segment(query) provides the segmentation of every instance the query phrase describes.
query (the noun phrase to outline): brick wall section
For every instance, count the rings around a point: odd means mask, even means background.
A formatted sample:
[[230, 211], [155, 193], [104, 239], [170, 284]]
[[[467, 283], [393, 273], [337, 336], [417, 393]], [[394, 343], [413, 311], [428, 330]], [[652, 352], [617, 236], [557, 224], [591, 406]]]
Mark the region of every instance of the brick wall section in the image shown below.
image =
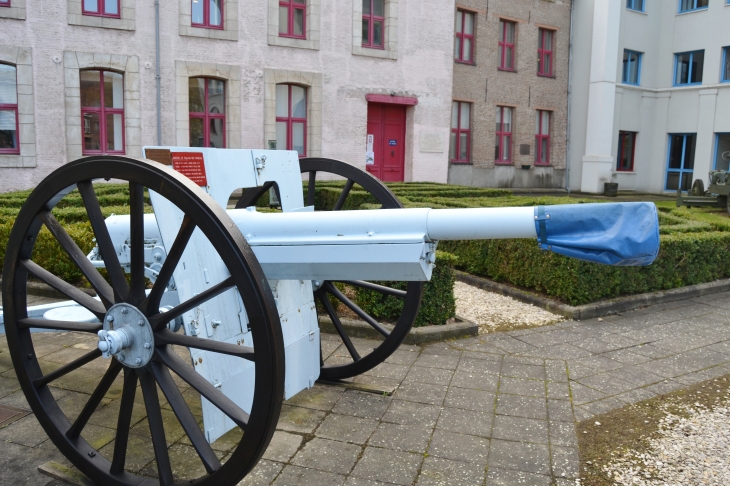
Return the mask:
[[[471, 162], [477, 168], [494, 168], [496, 108], [500, 104], [513, 106], [513, 165], [517, 167], [534, 164], [536, 109], [552, 110], [550, 166], [557, 169], [565, 169], [570, 18], [570, 0], [461, 0], [457, 0], [457, 6], [476, 11], [475, 65], [454, 64], [453, 99], [472, 102], [472, 145]], [[498, 71], [499, 20], [501, 16], [516, 22], [515, 72]], [[537, 77], [538, 30], [542, 26], [555, 29], [554, 45], [553, 78]], [[530, 144], [530, 155], [519, 155], [519, 144]]]

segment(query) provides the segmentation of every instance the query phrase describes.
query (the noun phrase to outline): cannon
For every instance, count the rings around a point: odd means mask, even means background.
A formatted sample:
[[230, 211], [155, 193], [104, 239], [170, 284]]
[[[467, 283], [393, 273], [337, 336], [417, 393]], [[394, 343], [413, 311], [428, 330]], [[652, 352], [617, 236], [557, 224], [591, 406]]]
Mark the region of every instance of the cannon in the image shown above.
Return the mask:
[[[543, 250], [611, 265], [649, 265], [659, 249], [657, 211], [652, 203], [594, 204], [539, 207], [462, 209], [405, 209], [385, 186], [368, 174], [344, 163], [326, 159], [298, 159], [296, 152], [281, 151], [148, 147], [145, 154], [163, 162], [119, 156], [90, 156], [62, 166], [41, 182], [22, 206], [10, 236], [3, 269], [3, 324], [16, 373], [31, 409], [53, 442], [74, 465], [96, 483], [105, 485], [158, 484], [235, 485], [255, 466], [271, 440], [284, 399], [312, 386], [319, 377], [334, 379], [358, 375], [384, 361], [403, 340], [418, 313], [423, 287], [433, 271], [437, 241], [456, 239], [533, 238]], [[38, 331], [73, 331], [94, 336], [94, 349], [53, 370], [42, 370], [36, 351]], [[94, 289], [95, 297], [66, 282], [32, 260], [40, 228], [45, 227]], [[146, 413], [158, 477], [150, 479], [125, 469], [135, 401], [139, 392]], [[165, 398], [205, 472], [201, 477], [175, 478], [159, 398]], [[79, 412], [64, 409], [49, 388], [57, 379], [99, 362], [104, 370], [91, 383], [90, 396]], [[94, 448], [87, 434], [90, 419], [117, 379], [121, 379], [114, 446], [102, 451]], [[366, 313], [341, 291], [340, 283], [372, 290], [404, 300], [401, 316], [389, 327]], [[53, 211], [67, 197], [81, 197], [96, 238], [96, 247], [88, 254], [82, 251]], [[358, 349], [344, 328], [331, 299], [338, 300], [382, 335], [382, 341], [370, 349]], [[317, 311], [329, 316], [351, 359], [324, 364], [320, 346]], [[129, 183], [129, 214], [104, 218], [97, 193], [106, 181]], [[317, 174], [347, 178], [332, 211], [314, 211]], [[27, 307], [28, 277], [41, 280], [68, 297], [70, 301], [41, 308]], [[382, 209], [342, 210], [355, 184], [370, 192]], [[222, 460], [211, 445], [232, 429], [239, 429], [237, 447]], [[282, 212], [259, 212], [252, 204], [269, 189], [277, 194]], [[224, 210], [233, 192], [246, 188], [235, 209]], [[155, 213], [144, 214], [146, 191]], [[407, 282], [399, 287], [383, 285], [383, 281]], [[202, 407], [202, 424], [191, 409]], [[301, 173], [308, 182], [305, 204]]]

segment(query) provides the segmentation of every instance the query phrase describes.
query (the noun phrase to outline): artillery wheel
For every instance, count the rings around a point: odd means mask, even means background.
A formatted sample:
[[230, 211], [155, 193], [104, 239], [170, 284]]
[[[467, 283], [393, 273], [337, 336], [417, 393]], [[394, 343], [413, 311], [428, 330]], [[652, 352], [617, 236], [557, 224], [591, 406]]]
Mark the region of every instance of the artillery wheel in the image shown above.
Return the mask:
[[705, 192], [704, 185], [703, 181], [700, 179], [696, 179], [693, 183], [690, 194], [693, 196], [703, 196]]
[[[320, 303], [332, 321], [349, 355], [348, 362], [339, 364], [322, 364], [320, 378], [334, 380], [352, 377], [366, 372], [386, 360], [404, 340], [411, 328], [418, 314], [423, 293], [423, 282], [407, 282], [404, 291], [364, 281], [348, 281], [342, 283], [367, 289], [386, 295], [391, 295], [404, 300], [403, 310], [392, 330], [385, 329], [373, 316], [366, 313], [339, 290], [333, 282], [325, 281], [315, 291], [315, 297]], [[381, 209], [403, 208], [403, 206], [396, 196], [379, 180], [363, 170], [341, 161], [324, 158], [301, 158], [300, 163], [301, 173], [308, 173], [309, 182], [306, 200], [306, 205], [315, 205], [316, 173], [333, 174], [347, 179], [341, 194], [331, 210], [341, 210], [345, 205], [347, 198], [356, 183], [371, 194], [381, 205]], [[361, 355], [354, 345], [336, 310], [330, 303], [330, 296], [341, 302], [381, 334], [385, 341], [366, 354]], [[252, 206], [273, 185], [269, 184], [261, 187], [248, 189], [236, 205], [237, 209]]]
[[[262, 270], [243, 237], [224, 210], [190, 180], [159, 163], [126, 157], [100, 156], [77, 160], [59, 168], [39, 184], [21, 208], [10, 236], [4, 263], [2, 295], [7, 340], [17, 376], [34, 414], [57, 448], [94, 483], [107, 486], [189, 484], [215, 486], [236, 484], [256, 465], [269, 443], [279, 417], [284, 389], [284, 361], [283, 340], [275, 303]], [[254, 347], [246, 347], [213, 340], [200, 339], [167, 330], [167, 322], [234, 287], [240, 292], [249, 318]], [[160, 299], [196, 227], [209, 241], [232, 275], [165, 313], [160, 311]], [[248, 414], [200, 375], [175, 353], [173, 346], [188, 346], [255, 362], [255, 382], [251, 408]], [[147, 296], [144, 277], [144, 238], [143, 219], [145, 187], [156, 192], [184, 211], [185, 217], [156, 282]], [[102, 327], [102, 323], [121, 308], [154, 338], [154, 346], [148, 348], [147, 362], [127, 365], [121, 352], [104, 361], [93, 337]], [[131, 278], [128, 284], [105, 224], [97, 194], [103, 180], [127, 181], [129, 187]], [[35, 276], [90, 311], [90, 323], [28, 318], [26, 288], [29, 275]], [[108, 277], [96, 270], [70, 235], [71, 225], [65, 223], [54, 209], [74, 188], [79, 190], [69, 198], [80, 196], [104, 258]], [[224, 462], [208, 441], [186, 399], [199, 406], [199, 393], [243, 430], [243, 436]], [[47, 244], [54, 239], [96, 291], [99, 301], [66, 282], [32, 259], [37, 240]], [[92, 352], [70, 354], [66, 364], [51, 366], [37, 355], [43, 353], [43, 333], [30, 333], [32, 327], [80, 334], [53, 335], [52, 340], [87, 335]], [[63, 402], [64, 391], [54, 386], [68, 374], [95, 378], [84, 385], [90, 395], [71, 393], [75, 400]], [[116, 425], [115, 441], [98, 444], [100, 423], [107, 427], [105, 435]], [[128, 446], [147, 454], [142, 461], [127, 459]], [[167, 400], [164, 411], [159, 403], [162, 396]], [[135, 398], [139, 381], [142, 398]], [[50, 233], [39, 234], [43, 225]], [[178, 388], [184, 381], [190, 388]]]

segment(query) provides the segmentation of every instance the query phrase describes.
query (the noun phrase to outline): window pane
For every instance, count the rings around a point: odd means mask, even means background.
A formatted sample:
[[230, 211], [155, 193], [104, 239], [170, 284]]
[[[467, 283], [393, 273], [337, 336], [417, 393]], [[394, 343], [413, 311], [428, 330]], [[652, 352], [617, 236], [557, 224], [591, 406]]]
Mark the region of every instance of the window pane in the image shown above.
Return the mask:
[[15, 112], [14, 110], [0, 110], [0, 149], [18, 149], [17, 130], [17, 124]]
[[670, 172], [667, 174], [667, 178], [666, 189], [668, 190], [672, 190], [676, 191], [678, 187], [679, 177], [680, 173], [678, 172]]
[[104, 0], [104, 13], [111, 15], [115, 15], [119, 14], [118, 1], [119, 0]]
[[383, 21], [373, 21], [373, 46], [383, 46]]
[[695, 145], [696, 137], [693, 135], [687, 135], [686, 140], [684, 154], [683, 169], [693, 169], [694, 165]]
[[508, 70], [513, 68], [513, 47], [507, 47], [505, 50], [505, 66]]
[[722, 134], [717, 134], [717, 150], [715, 164], [715, 170], [728, 170], [730, 163], [730, 133], [726, 133]]
[[722, 81], [730, 81], [730, 48], [725, 48], [724, 53], [724, 64], [722, 70]]
[[210, 131], [209, 136], [210, 138], [209, 143], [209, 147], [216, 148], [225, 148], [224, 140], [225, 138], [225, 126], [224, 119], [218, 118], [214, 118], [209, 120], [209, 129]]
[[459, 103], [457, 102], [453, 102], [452, 105], [451, 127], [453, 129], [457, 129], [458, 127], [458, 111]]
[[276, 122], [276, 136], [277, 146], [276, 144], [278, 150], [289, 150], [287, 143], [287, 127], [286, 122]]
[[123, 118], [121, 114], [106, 114], [106, 151], [123, 151]]
[[515, 24], [511, 22], [507, 22], [506, 24], [505, 22], [506, 32], [506, 42], [511, 44], [514, 43]]
[[80, 71], [80, 84], [81, 106], [84, 107], [101, 107], [100, 75], [100, 71]]
[[461, 45], [461, 38], [456, 36], [455, 40], [454, 51], [454, 55], [456, 59], [460, 59]]
[[306, 118], [306, 92], [305, 88], [298, 86], [292, 86], [291, 92], [292, 94], [292, 118]]
[[294, 9], [294, 35], [300, 36], [304, 35], [304, 9]]
[[541, 111], [537, 111], [536, 114], [536, 118], [535, 133], [536, 135], [540, 135], [541, 133], [540, 123]]
[[503, 118], [504, 116], [503, 125], [503, 131], [506, 132], [510, 133], [512, 132], [511, 121], [512, 112], [512, 108], [508, 108], [506, 106], [503, 110]]
[[203, 2], [206, 0], [192, 0], [192, 24], [202, 24], [204, 21], [204, 9]]
[[499, 42], [503, 42], [505, 38], [505, 34], [506, 22], [500, 20], [499, 27]]
[[692, 9], [694, 4], [694, 0], [681, 0], [681, 10], [688, 10]]
[[4, 64], [0, 64], [0, 104], [17, 104], [16, 72], [16, 67]]
[[469, 13], [465, 13], [464, 18], [464, 33], [469, 35], [473, 35], [473, 24], [474, 18], [473, 14]]
[[84, 11], [98, 13], [98, 0], [84, 0]]
[[461, 11], [457, 11], [457, 13], [455, 16], [455, 21], [456, 23], [455, 28], [455, 32], [459, 33], [463, 33], [462, 26], [463, 14]]
[[471, 127], [469, 125], [470, 123], [470, 103], [461, 103], [460, 128], [467, 130]]
[[104, 86], [104, 104], [106, 108], [123, 108], [123, 94], [124, 90], [123, 83], [123, 77], [121, 74], [112, 72], [105, 71], [103, 74]]
[[221, 26], [221, 12], [222, 0], [210, 0], [209, 9], [210, 9], [209, 14], [209, 25], [216, 26]]
[[541, 145], [540, 162], [543, 163], [547, 163], [548, 161], [548, 157], [549, 149], [548, 142], [549, 142], [547, 138], [541, 138]]
[[498, 66], [503, 67], [504, 67], [504, 61], [503, 57], [504, 51], [502, 47], [500, 45], [500, 47], [498, 50]]
[[669, 161], [668, 166], [672, 169], [680, 169], [682, 165], [682, 154], [684, 142], [684, 136], [673, 135], [670, 139]]
[[204, 147], [204, 132], [203, 119], [197, 118], [190, 118], [190, 147]]
[[205, 80], [204, 78], [189, 78], [189, 112], [204, 112], [205, 110], [204, 98]]
[[[276, 117], [289, 117], [289, 85], [283, 84], [278, 84], [276, 87]], [[279, 145], [277, 142], [277, 147], [283, 148], [287, 145]]]
[[363, 14], [366, 15], [370, 15], [371, 11], [371, 0], [363, 0]]
[[689, 82], [690, 53], [683, 54], [677, 55], [677, 60], [676, 75], [675, 84], [685, 84]]
[[511, 137], [507, 135], [504, 135], [502, 141], [502, 160], [505, 161], [509, 161], [511, 158], [510, 150], [511, 148]]
[[302, 5], [306, 5], [306, 0], [294, 0], [294, 3], [297, 4]]
[[682, 190], [685, 191], [689, 191], [691, 188], [693, 172], [685, 172], [683, 173], [682, 174]]
[[471, 61], [471, 57], [472, 41], [470, 38], [465, 38], [464, 41], [464, 45], [463, 60], [466, 61]]
[[551, 75], [551, 54], [545, 53], [544, 52], [542, 62], [543, 60], [542, 73], [547, 75]]
[[456, 159], [456, 132], [452, 131], [450, 135], [450, 139], [449, 158], [452, 160]]
[[224, 85], [224, 81], [213, 79], [208, 79], [208, 111], [211, 113], [225, 113]]
[[496, 161], [500, 160], [500, 144], [501, 136], [496, 134], [495, 139], [495, 161]]
[[459, 159], [462, 160], [467, 160], [468, 158], [467, 152], [468, 146], [468, 134], [466, 133], [460, 133], [460, 144]]
[[292, 123], [292, 150], [296, 150], [300, 156], [305, 154], [304, 145], [304, 138], [305, 140], [304, 131], [304, 123]]
[[289, 34], [288, 27], [288, 13], [289, 7], [285, 6], [279, 6], [279, 34]]
[[550, 112], [546, 111], [542, 111], [542, 134], [545, 135], [549, 135], [550, 133]]
[[692, 54], [691, 69], [691, 83], [698, 83], [702, 82], [704, 59], [704, 51], [697, 51]]
[[372, 4], [373, 6], [373, 15], [376, 16], [380, 17], [384, 17], [384, 0], [373, 0]]
[[709, 0], [697, 0], [697, 8], [707, 7], [708, 6]]
[[502, 114], [502, 109], [501, 107], [497, 107], [496, 114], [496, 131], [498, 132], [502, 130], [501, 126]]
[[100, 135], [100, 122], [99, 113], [83, 113], [83, 120], [84, 124], [83, 128], [84, 150], [91, 151], [99, 151], [102, 149]]
[[544, 36], [543, 49], [548, 51], [552, 51], [552, 40], [553, 32], [545, 30], [544, 32]]
[[369, 44], [369, 20], [363, 19], [362, 24], [362, 42], [365, 46]]

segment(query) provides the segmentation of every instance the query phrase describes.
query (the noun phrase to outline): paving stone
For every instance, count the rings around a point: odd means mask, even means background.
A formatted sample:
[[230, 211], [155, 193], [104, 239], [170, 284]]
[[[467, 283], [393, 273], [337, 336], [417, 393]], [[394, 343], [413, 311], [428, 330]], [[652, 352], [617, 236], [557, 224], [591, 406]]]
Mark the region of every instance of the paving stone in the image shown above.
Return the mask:
[[645, 388], [638, 388], [628, 392], [617, 395], [614, 397], [620, 400], [629, 404], [632, 404], [655, 397], [657, 395]]
[[501, 365], [500, 361], [469, 358], [462, 358], [459, 363], [457, 368], [459, 371], [463, 371], [499, 375], [500, 373]]
[[549, 434], [551, 446], [578, 447], [577, 439], [574, 424], [570, 422], [550, 421], [548, 424]]
[[424, 453], [428, 447], [428, 443], [432, 433], [431, 429], [415, 426], [402, 425], [386, 423], [381, 423], [368, 442], [368, 446], [372, 446], [402, 451], [420, 453]]
[[440, 385], [434, 385], [422, 383], [405, 383], [399, 387], [393, 397], [403, 400], [436, 405], [442, 405], [448, 387]]
[[290, 405], [325, 411], [331, 411], [335, 404], [341, 397], [345, 390], [339, 387], [316, 384], [310, 389], [304, 390], [288, 400], [284, 402]]
[[584, 404], [580, 406], [575, 406], [574, 411], [575, 421], [580, 422], [587, 419], [592, 417], [596, 414], [584, 408]]
[[461, 357], [462, 351], [456, 347], [452, 346], [449, 342], [434, 342], [436, 343], [429, 344], [423, 347], [422, 355], [431, 355], [452, 356]]
[[433, 368], [437, 368], [455, 370], [459, 362], [459, 356], [448, 356], [428, 354], [421, 354], [415, 362], [413, 366], [419, 366]]
[[269, 486], [284, 467], [284, 465], [279, 463], [265, 460], [261, 460], [253, 469], [237, 486]]
[[[492, 467], [490, 467], [487, 474], [486, 486], [516, 486], [520, 485], [531, 486], [548, 486], [552, 484], [552, 480], [550, 476], [541, 474], [537, 474], [521, 471]], [[574, 484], [570, 486], [576, 486]]]
[[364, 373], [364, 375], [368, 375], [385, 378], [389, 378], [398, 380], [402, 380], [409, 372], [410, 366], [391, 363], [382, 363], [374, 368]]
[[321, 411], [307, 409], [300, 407], [296, 407], [283, 404], [277, 427], [278, 428], [286, 431], [302, 433], [313, 433], [325, 417], [325, 413]]
[[494, 410], [496, 393], [491, 391], [476, 390], [470, 389], [452, 387], [448, 390], [444, 402], [444, 406], [469, 410], [492, 412]]
[[468, 435], [454, 433], [442, 430], [435, 430], [428, 449], [428, 455], [449, 459], [479, 464], [482, 468], [486, 465], [489, 451], [489, 439]]
[[500, 394], [497, 399], [497, 405], [496, 412], [497, 414], [531, 418], [545, 420], [547, 419], [547, 411], [545, 398], [540, 398], [515, 395]]
[[485, 437], [491, 437], [492, 425], [495, 416], [491, 413], [471, 411], [451, 408], [444, 408], [438, 421], [436, 427], [438, 429], [470, 435], [475, 435]]
[[419, 367], [413, 366], [415, 367], [411, 367], [404, 379], [404, 383], [408, 383], [412, 382], [432, 384], [447, 386], [449, 385], [454, 374], [453, 370], [433, 368]]
[[580, 476], [579, 467], [579, 451], [577, 447], [563, 447], [553, 445], [551, 448], [553, 474], [558, 477], [569, 478], [576, 478]]
[[364, 445], [378, 426], [377, 420], [345, 415], [336, 414], [332, 413], [326, 417], [315, 433], [317, 437]]
[[492, 433], [493, 439], [501, 439], [515, 441], [521, 441], [544, 444], [548, 444], [548, 428], [547, 421], [520, 417], [497, 415], [494, 420], [494, 427]]
[[287, 465], [273, 484], [275, 486], [295, 486], [306, 485], [329, 486], [341, 486], [345, 480], [345, 476], [292, 465]]
[[589, 411], [594, 415], [605, 413], [612, 410], [617, 408], [621, 408], [627, 404], [619, 399], [612, 397], [607, 398], [582, 405], [582, 408]]
[[484, 467], [476, 464], [466, 464], [462, 462], [429, 456], [424, 460], [416, 485], [421, 486], [471, 486], [477, 484], [482, 484], [485, 475], [484, 471]]
[[547, 400], [548, 416], [549, 420], [556, 421], [572, 422], [574, 421], [572, 404], [568, 401], [558, 400]]
[[495, 391], [499, 381], [499, 375], [483, 373], [457, 370], [454, 374], [450, 384], [451, 387], [455, 387]]
[[[462, 359], [469, 358], [485, 360], [499, 361], [503, 358], [503, 354], [498, 354], [481, 352], [465, 350], [462, 354]], [[460, 340], [457, 342], [461, 343], [465, 340]]]
[[374, 419], [380, 419], [384, 414], [390, 403], [391, 399], [387, 397], [351, 390], [347, 390], [342, 396], [335, 406], [332, 411], [339, 414], [350, 415]]
[[63, 455], [57, 450], [49, 450], [37, 448], [31, 448], [3, 441], [0, 451], [0, 463], [2, 463], [2, 479], [0, 479], [0, 483], [8, 485], [46, 485], [50, 482], [50, 478], [41, 473], [37, 469], [38, 466], [49, 461], [65, 462]]
[[362, 478], [357, 477], [349, 476], [347, 480], [343, 486], [387, 486], [393, 483], [388, 483]]
[[8, 426], [0, 429], [0, 443], [12, 443], [28, 447], [35, 447], [49, 439], [43, 428], [33, 414], [25, 416], [21, 419], [14, 422]]
[[433, 428], [437, 421], [441, 412], [442, 408], [438, 406], [429, 405], [394, 399], [385, 414], [382, 418], [383, 422], [395, 423], [405, 425], [416, 425], [428, 428]]
[[570, 400], [570, 390], [568, 385], [569, 384], [565, 383], [547, 382], [548, 398], [553, 399]]
[[502, 377], [499, 384], [499, 392], [508, 394], [530, 396], [541, 398], [545, 397], [546, 392], [545, 387], [545, 382], [541, 380], [532, 380], [520, 378]]
[[302, 436], [281, 431], [275, 431], [271, 441], [262, 458], [278, 462], [287, 462], [292, 458], [299, 448], [303, 440]]
[[412, 365], [417, 359], [420, 353], [420, 348], [412, 349], [409, 347], [402, 345], [385, 360], [386, 363], [391, 363], [405, 365]]
[[503, 357], [503, 361], [511, 363], [527, 364], [541, 366], [545, 366], [545, 360], [541, 358], [528, 357], [515, 355], [507, 355]]
[[545, 373], [544, 366], [539, 366], [516, 363], [504, 362], [502, 368], [502, 376], [534, 379], [541, 380], [545, 380]]
[[362, 450], [360, 446], [325, 439], [315, 438], [305, 444], [303, 448], [295, 455], [291, 461], [292, 464], [300, 466], [334, 473], [343, 474], [349, 473], [356, 462]]
[[501, 339], [496, 341], [492, 343], [493, 345], [504, 353], [517, 353], [521, 354], [529, 352], [537, 349], [536, 347], [531, 345], [527, 343], [515, 338], [510, 337], [506, 339]]
[[[548, 446], [545, 444], [540, 444], [516, 442], [492, 439], [491, 443], [490, 452], [488, 463], [489, 471], [493, 468], [500, 468], [511, 469], [538, 474], [550, 474], [550, 455]], [[524, 483], [536, 485], [541, 483]], [[514, 483], [503, 483], [506, 484], [516, 484]]]
[[[598, 391], [606, 395], [615, 395], [635, 388], [636, 386], [623, 380], [617, 378], [613, 378], [602, 373], [594, 376], [581, 379], [577, 382]], [[573, 389], [573, 397], [576, 398], [576, 391], [574, 386]]]
[[614, 351], [603, 353], [601, 356], [624, 364], [633, 365], [644, 363], [650, 360], [651, 358], [635, 352], [630, 349], [622, 349]]
[[537, 356], [545, 358], [562, 359], [576, 359], [584, 357], [591, 356], [591, 352], [570, 343], [563, 344], [559, 344], [542, 348], [538, 348], [538, 350], [529, 352], [524, 354], [532, 356]]
[[411, 485], [415, 479], [420, 465], [423, 458], [422, 454], [418, 454], [371, 447], [367, 447], [351, 474], [352, 476], [395, 484], [404, 485]]
[[566, 363], [563, 361], [551, 360], [547, 360], [545, 366], [547, 380], [557, 382], [567, 382], [568, 380]]

